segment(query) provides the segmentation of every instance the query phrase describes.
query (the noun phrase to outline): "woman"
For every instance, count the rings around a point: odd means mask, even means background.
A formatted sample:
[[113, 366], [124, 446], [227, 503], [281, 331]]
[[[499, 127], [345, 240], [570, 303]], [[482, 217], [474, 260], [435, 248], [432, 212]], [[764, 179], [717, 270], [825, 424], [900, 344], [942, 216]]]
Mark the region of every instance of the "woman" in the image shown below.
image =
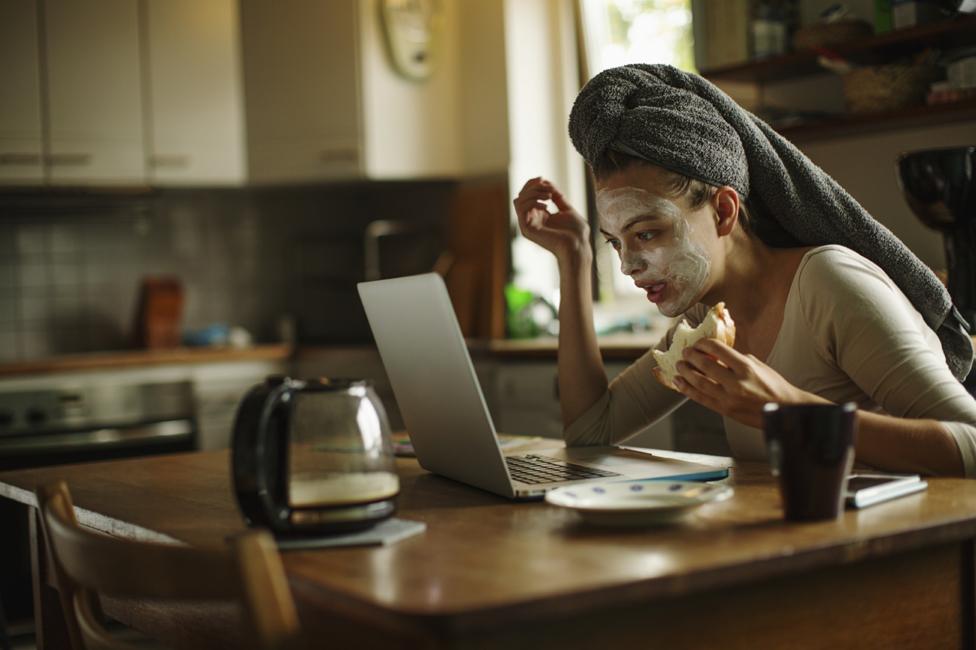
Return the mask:
[[[733, 456], [762, 458], [761, 410], [764, 403], [855, 402], [859, 403], [858, 461], [889, 471], [976, 476], [976, 403], [959, 382], [972, 365], [973, 346], [944, 290], [930, 271], [830, 178], [785, 140], [702, 78], [665, 66], [633, 65], [605, 71], [589, 82], [577, 98], [570, 119], [570, 137], [593, 171], [601, 235], [620, 255], [621, 268], [667, 316], [682, 316], [697, 326], [711, 305], [723, 300], [737, 325], [734, 349], [712, 338], [689, 348], [678, 365], [677, 394], [655, 381], [653, 354], [644, 355], [608, 386], [593, 327], [590, 278], [592, 261], [588, 225], [548, 180], [530, 179], [514, 201], [522, 234], [556, 255], [560, 273], [559, 386], [567, 444], [616, 444], [690, 398], [723, 415]], [[657, 347], [668, 348], [673, 329]]]

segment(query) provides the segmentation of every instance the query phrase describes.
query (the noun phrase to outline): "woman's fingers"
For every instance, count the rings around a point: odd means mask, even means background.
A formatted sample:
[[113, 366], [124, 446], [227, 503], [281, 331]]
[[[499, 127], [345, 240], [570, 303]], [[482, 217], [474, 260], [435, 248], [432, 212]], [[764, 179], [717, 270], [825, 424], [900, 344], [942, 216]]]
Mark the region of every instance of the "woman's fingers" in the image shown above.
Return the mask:
[[717, 390], [721, 390], [720, 384], [715, 380], [707, 376], [686, 361], [677, 361], [676, 368], [679, 374], [688, 384], [701, 391], [711, 394]]
[[748, 357], [737, 351], [723, 342], [716, 339], [709, 338], [698, 341], [692, 348], [716, 359], [729, 368], [733, 374], [740, 376], [746, 372], [750, 367], [752, 360]]
[[517, 196], [513, 202], [518, 216], [523, 218], [528, 211], [535, 209], [540, 209], [544, 211], [548, 211], [544, 202], [550, 198], [550, 192], [539, 189], [531, 189], [533, 190], [524, 191]]
[[550, 186], [552, 199], [557, 208], [561, 211], [573, 211], [574, 209], [566, 200], [563, 194], [553, 186]]
[[562, 211], [567, 210], [573, 210], [572, 206], [566, 201], [562, 193], [550, 182], [540, 177], [528, 180], [520, 191], [516, 201], [523, 200], [536, 200], [541, 201], [552, 200], [558, 210]]
[[547, 182], [541, 177], [535, 177], [527, 180], [520, 191], [520, 193], [524, 192], [530, 188], [539, 186]]
[[716, 412], [721, 412], [721, 407], [719, 401], [710, 394], [696, 388], [681, 376], [676, 376], [674, 380], [676, 386], [683, 395], [696, 402]]
[[551, 193], [554, 188], [546, 181], [540, 178], [537, 178], [528, 180], [520, 191], [518, 197], [525, 197], [534, 196], [536, 197], [543, 196], [548, 199]]
[[542, 201], [535, 199], [524, 199], [516, 202], [515, 205], [517, 213], [520, 217], [525, 216], [525, 214], [533, 210], [548, 211], [546, 204]]
[[544, 204], [539, 203], [533, 208], [527, 211], [525, 219], [526, 225], [538, 230], [546, 227], [549, 215]]
[[715, 358], [693, 347], [691, 348], [686, 348], [683, 353], [683, 360], [703, 375], [721, 384], [727, 388], [731, 387], [737, 380], [734, 374], [730, 368]]

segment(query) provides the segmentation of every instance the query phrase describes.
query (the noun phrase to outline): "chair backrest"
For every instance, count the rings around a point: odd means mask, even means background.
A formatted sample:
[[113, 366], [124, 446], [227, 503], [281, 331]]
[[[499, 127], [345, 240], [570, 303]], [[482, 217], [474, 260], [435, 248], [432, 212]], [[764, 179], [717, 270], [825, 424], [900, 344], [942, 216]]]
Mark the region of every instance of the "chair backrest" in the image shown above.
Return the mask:
[[275, 542], [266, 531], [249, 531], [232, 539], [228, 548], [206, 549], [119, 539], [83, 528], [78, 524], [67, 485], [62, 482], [37, 488], [38, 505], [65, 614], [72, 643], [79, 643], [88, 650], [127, 650], [132, 647], [119, 641], [102, 624], [99, 597], [125, 598], [180, 602], [201, 601], [221, 601], [235, 603], [241, 607], [245, 629], [241, 630], [241, 637], [253, 641], [258, 649], [280, 649], [300, 647], [298, 619]]

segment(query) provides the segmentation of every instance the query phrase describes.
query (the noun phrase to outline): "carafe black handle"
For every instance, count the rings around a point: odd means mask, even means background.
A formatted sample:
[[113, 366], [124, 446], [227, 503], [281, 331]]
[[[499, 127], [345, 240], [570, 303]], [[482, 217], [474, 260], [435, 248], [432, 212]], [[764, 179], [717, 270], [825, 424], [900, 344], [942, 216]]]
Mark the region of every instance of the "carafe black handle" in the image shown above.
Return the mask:
[[253, 388], [247, 393], [238, 409], [235, 421], [233, 435], [232, 470], [236, 498], [243, 515], [250, 525], [269, 527], [274, 531], [287, 529], [290, 511], [286, 499], [285, 468], [287, 449], [288, 409], [283, 407], [289, 402], [294, 389], [288, 380], [275, 377]]

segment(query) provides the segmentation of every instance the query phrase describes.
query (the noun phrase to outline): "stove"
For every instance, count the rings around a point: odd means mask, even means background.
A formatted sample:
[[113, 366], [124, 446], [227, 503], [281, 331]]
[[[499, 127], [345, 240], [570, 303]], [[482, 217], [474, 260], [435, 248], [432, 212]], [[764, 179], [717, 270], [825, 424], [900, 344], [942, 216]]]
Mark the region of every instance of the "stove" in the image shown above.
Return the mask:
[[[7, 470], [194, 450], [197, 446], [196, 410], [191, 382], [133, 383], [95, 379], [71, 380], [53, 378], [49, 381], [20, 383], [21, 388], [0, 389], [0, 470]], [[24, 507], [6, 499], [0, 500], [0, 600], [9, 620], [22, 623], [32, 616], [28, 521]], [[3, 624], [0, 619], [0, 639]]]
[[87, 381], [76, 385], [67, 383], [11, 392], [0, 392], [0, 470], [96, 460], [128, 456], [191, 450], [196, 447], [196, 428], [192, 384], [186, 381], [144, 384]]

